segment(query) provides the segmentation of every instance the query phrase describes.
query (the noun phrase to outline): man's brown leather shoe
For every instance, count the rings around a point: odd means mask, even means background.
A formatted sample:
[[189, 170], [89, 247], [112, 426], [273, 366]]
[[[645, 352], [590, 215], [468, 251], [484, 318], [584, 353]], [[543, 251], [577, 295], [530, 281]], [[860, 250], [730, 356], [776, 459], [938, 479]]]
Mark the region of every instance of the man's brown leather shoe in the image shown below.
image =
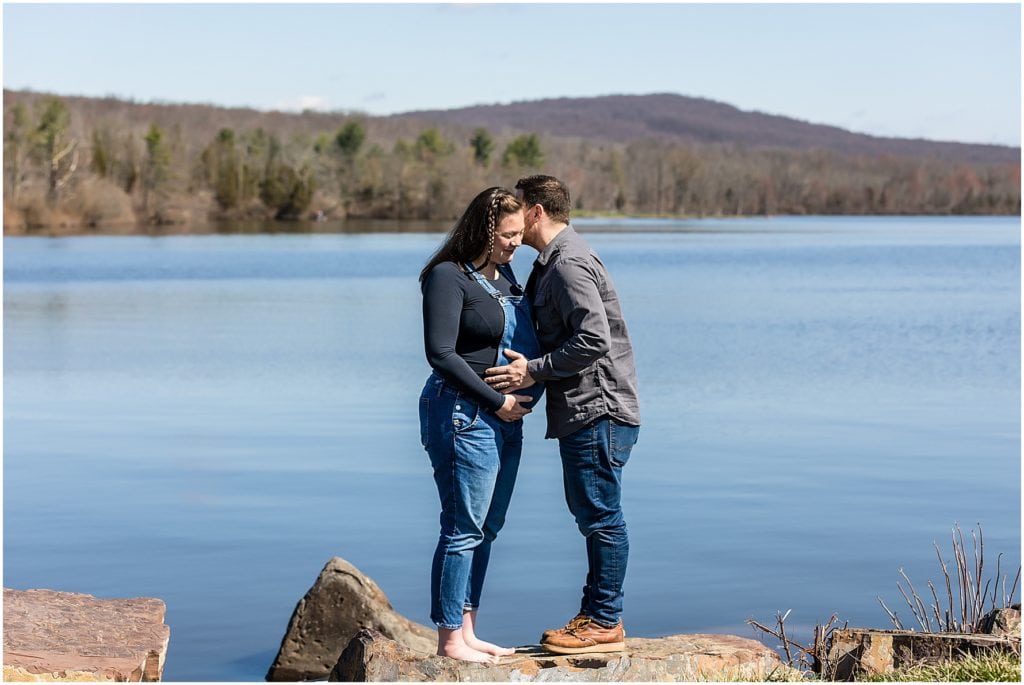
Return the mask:
[[566, 631], [575, 627], [577, 623], [584, 619], [589, 620], [589, 618], [580, 612], [568, 622], [565, 626], [561, 628], [545, 630], [542, 635], [540, 642], [543, 643], [550, 637], [557, 633]]
[[558, 654], [574, 654], [625, 651], [625, 634], [621, 619], [615, 626], [608, 628], [602, 626], [594, 622], [587, 616], [578, 621], [574, 620], [573, 625], [555, 633], [542, 641], [541, 646], [545, 650]]

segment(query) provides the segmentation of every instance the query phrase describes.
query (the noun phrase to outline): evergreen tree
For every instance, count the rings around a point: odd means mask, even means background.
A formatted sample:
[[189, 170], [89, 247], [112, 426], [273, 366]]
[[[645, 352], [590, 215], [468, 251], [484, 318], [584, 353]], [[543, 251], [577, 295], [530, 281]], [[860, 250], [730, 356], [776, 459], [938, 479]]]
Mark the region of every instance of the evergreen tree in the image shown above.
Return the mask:
[[353, 121], [345, 124], [337, 133], [334, 140], [335, 146], [343, 158], [351, 160], [355, 158], [359, 151], [365, 141], [366, 135], [365, 129], [359, 122]]
[[144, 137], [146, 148], [146, 155], [142, 172], [143, 210], [148, 212], [150, 194], [158, 190], [168, 178], [171, 159], [169, 147], [166, 141], [166, 136], [159, 126], [153, 123]]
[[543, 156], [537, 134], [525, 134], [519, 136], [509, 143], [504, 152], [502, 161], [506, 167], [515, 165], [520, 167], [539, 168], [543, 163]]
[[43, 103], [39, 121], [34, 133], [36, 153], [48, 170], [47, 200], [54, 207], [58, 202], [61, 189], [67, 184], [77, 168], [78, 158], [77, 149], [78, 141], [69, 137], [70, 112], [62, 101], [56, 98], [50, 98]]
[[417, 138], [413, 149], [418, 160], [430, 165], [434, 164], [442, 158], [451, 154], [454, 150], [453, 144], [446, 140], [440, 132], [435, 128], [429, 128], [421, 132]]
[[4, 134], [4, 191], [11, 200], [16, 198], [27, 171], [26, 165], [31, 149], [31, 137], [29, 117], [25, 106], [18, 102], [13, 108], [10, 125], [6, 127]]
[[240, 166], [236, 148], [234, 131], [229, 128], [224, 128], [219, 131], [214, 140], [204, 151], [202, 155], [207, 182], [213, 190], [215, 199], [222, 209], [231, 209], [238, 205], [241, 197]]
[[283, 162], [275, 161], [268, 167], [267, 174], [260, 187], [260, 198], [266, 206], [274, 210], [275, 219], [297, 219], [309, 208], [316, 186], [313, 172], [307, 165], [297, 171], [291, 166]]
[[470, 143], [474, 151], [474, 160], [479, 164], [486, 167], [488, 165], [494, 146], [494, 142], [486, 128], [477, 128], [471, 138]]

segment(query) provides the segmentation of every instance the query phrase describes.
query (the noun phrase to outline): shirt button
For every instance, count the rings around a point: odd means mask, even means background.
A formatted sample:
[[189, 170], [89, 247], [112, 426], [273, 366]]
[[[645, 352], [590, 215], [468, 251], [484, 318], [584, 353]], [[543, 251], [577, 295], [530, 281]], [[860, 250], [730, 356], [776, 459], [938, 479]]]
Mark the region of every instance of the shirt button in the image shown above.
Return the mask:
[[457, 404], [455, 405], [455, 409], [461, 411], [461, 405]]

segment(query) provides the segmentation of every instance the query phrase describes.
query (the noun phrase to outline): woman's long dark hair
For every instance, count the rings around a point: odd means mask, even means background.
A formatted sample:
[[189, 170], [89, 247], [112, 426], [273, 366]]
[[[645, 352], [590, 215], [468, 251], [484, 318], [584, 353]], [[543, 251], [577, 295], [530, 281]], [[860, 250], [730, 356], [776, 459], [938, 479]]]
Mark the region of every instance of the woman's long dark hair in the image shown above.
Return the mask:
[[442, 262], [451, 261], [461, 265], [470, 262], [486, 252], [488, 256], [493, 248], [495, 231], [501, 220], [507, 215], [521, 210], [523, 205], [515, 196], [513, 191], [500, 187], [491, 187], [478, 194], [470, 203], [441, 246], [428, 261], [421, 272], [419, 279], [421, 286], [432, 269]]

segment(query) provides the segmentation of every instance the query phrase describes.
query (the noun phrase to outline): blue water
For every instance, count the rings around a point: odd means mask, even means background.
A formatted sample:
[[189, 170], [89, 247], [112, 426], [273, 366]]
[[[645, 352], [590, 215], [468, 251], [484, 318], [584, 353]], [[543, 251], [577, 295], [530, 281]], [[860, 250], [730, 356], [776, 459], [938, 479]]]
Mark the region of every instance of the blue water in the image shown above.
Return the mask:
[[[428, 624], [428, 573], [438, 506], [426, 456], [419, 447], [416, 399], [425, 376], [416, 275], [440, 234], [374, 234], [28, 238], [4, 239], [4, 586], [43, 587], [111, 597], [154, 596], [166, 601], [171, 640], [164, 676], [169, 680], [261, 680], [274, 656], [293, 609], [331, 555], [344, 556], [376, 580], [402, 614]], [[852, 625], [887, 626], [877, 595], [896, 607], [900, 567], [919, 585], [939, 577], [932, 541], [947, 548], [951, 526], [983, 524], [989, 569], [1000, 551], [1012, 575], [1020, 561], [1020, 219], [862, 219], [780, 218], [771, 220], [578, 222], [614, 276], [636, 349], [644, 427], [625, 476], [624, 502], [633, 543], [626, 589], [626, 628], [633, 637], [686, 632], [726, 632], [753, 637], [747, 617], [770, 621], [777, 610], [793, 609], [787, 624], [796, 634], [837, 612]], [[480, 618], [485, 638], [524, 645], [575, 613], [584, 570], [583, 543], [564, 507], [556, 445], [543, 439], [542, 414], [528, 418], [523, 468], [506, 527], [495, 546]], [[535, 253], [525, 247], [513, 264], [524, 280]]]

